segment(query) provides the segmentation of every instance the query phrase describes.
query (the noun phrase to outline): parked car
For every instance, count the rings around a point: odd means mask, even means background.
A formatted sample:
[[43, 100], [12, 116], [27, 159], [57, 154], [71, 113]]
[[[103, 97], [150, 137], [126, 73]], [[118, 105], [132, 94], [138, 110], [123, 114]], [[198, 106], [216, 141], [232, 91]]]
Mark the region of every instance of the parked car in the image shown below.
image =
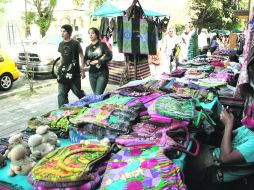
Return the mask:
[[56, 74], [56, 72], [59, 65], [60, 55], [58, 51], [58, 46], [61, 41], [62, 41], [62, 37], [58, 34], [48, 34], [40, 41], [38, 43], [27, 46], [22, 50], [20, 51], [19, 52], [16, 62], [17, 65], [19, 70], [23, 72], [28, 71], [29, 73], [33, 73], [36, 75], [47, 75], [52, 74], [54, 77]]
[[[61, 41], [62, 41], [62, 37], [58, 34], [48, 34], [39, 42], [35, 44], [25, 47], [25, 51], [23, 50], [19, 52], [18, 57], [16, 61], [18, 68], [20, 71], [25, 72], [26, 70], [30, 73], [34, 73], [36, 75], [47, 75], [51, 74], [55, 77], [56, 77], [58, 66], [59, 68], [60, 60], [60, 54], [58, 51], [58, 46]], [[80, 34], [75, 34], [77, 35], [73, 35], [73, 38], [81, 42], [82, 42], [82, 35]]]
[[18, 79], [20, 75], [20, 73], [16, 66], [15, 62], [6, 54], [0, 49], [0, 89], [3, 90], [9, 90], [12, 86], [14, 81]]

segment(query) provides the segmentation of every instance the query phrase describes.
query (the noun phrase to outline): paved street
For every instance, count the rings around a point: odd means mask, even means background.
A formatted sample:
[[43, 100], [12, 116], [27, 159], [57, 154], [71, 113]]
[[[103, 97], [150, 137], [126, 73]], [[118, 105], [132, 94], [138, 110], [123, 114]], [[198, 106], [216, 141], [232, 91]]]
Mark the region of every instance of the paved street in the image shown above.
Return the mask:
[[[57, 108], [57, 83], [55, 79], [48, 79], [44, 81], [36, 81], [35, 84], [36, 89], [36, 93], [33, 94], [29, 93], [28, 85], [22, 85], [16, 88], [13, 88], [9, 95], [4, 95], [3, 97], [4, 92], [0, 92], [0, 138], [5, 137], [18, 132], [26, 128], [28, 120], [32, 117], [38, 116], [48, 112], [48, 111], [53, 110]], [[92, 94], [92, 93], [88, 79], [88, 73], [86, 79], [82, 80], [82, 88], [85, 90], [86, 94]], [[113, 91], [117, 86], [115, 85], [108, 85], [105, 91]], [[70, 95], [69, 100], [72, 101], [78, 100], [71, 91], [69, 94]], [[40, 87], [45, 84], [47, 86]]]

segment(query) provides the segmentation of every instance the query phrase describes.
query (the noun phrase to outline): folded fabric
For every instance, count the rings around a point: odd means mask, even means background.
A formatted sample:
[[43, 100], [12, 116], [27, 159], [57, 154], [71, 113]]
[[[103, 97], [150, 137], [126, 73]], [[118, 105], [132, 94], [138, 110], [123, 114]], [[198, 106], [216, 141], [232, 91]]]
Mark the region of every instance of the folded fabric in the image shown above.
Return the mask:
[[41, 116], [34, 117], [28, 120], [28, 128], [33, 129], [31, 130], [36, 130], [37, 127], [43, 125], [47, 125], [51, 127], [52, 128], [58, 129], [62, 131], [68, 131], [69, 124], [68, 117], [72, 116], [77, 115], [81, 112], [82, 112], [84, 111], [82, 110], [87, 108], [73, 107], [63, 107], [56, 110], [51, 111]]
[[219, 72], [215, 73], [211, 73], [209, 76], [210, 79], [218, 79], [223, 80], [227, 82], [231, 82], [233, 79], [234, 75], [233, 73], [225, 72]]
[[181, 69], [176, 69], [169, 74], [170, 77], [183, 77], [185, 73], [187, 70], [188, 69], [183, 69], [185, 68]]
[[209, 71], [213, 71], [215, 67], [210, 65], [203, 65], [205, 66], [201, 66], [196, 69], [199, 71], [204, 71], [208, 72]]
[[76, 107], [89, 105], [91, 103], [98, 102], [104, 99], [111, 94], [107, 92], [108, 93], [105, 93], [101, 95], [88, 95], [84, 97], [79, 100], [68, 104], [64, 104], [65, 107]]
[[206, 78], [207, 77], [207, 73], [198, 71], [196, 70], [189, 70], [185, 72], [185, 77], [189, 79], [199, 79]]
[[[128, 135], [122, 135], [116, 138], [115, 144], [125, 147], [134, 147], [145, 148], [157, 145], [157, 146], [166, 147], [180, 147], [184, 149], [186, 149], [189, 143], [189, 138], [190, 138], [189, 134], [188, 129], [183, 123], [181, 124], [174, 124], [163, 127], [156, 127], [150, 124], [146, 124], [142, 123], [144, 124], [140, 124], [133, 126], [133, 132]], [[171, 138], [171, 137], [167, 135], [167, 132], [180, 130], [185, 132], [185, 136], [184, 140], [182, 137], [181, 142], [185, 142], [183, 146], [182, 143], [177, 142], [177, 136], [174, 136], [174, 138]]]
[[122, 90], [118, 93], [121, 95], [125, 96], [138, 97], [150, 94], [151, 92], [147, 90], [147, 89], [142, 86], [135, 86], [133, 87], [129, 87], [121, 89]]
[[203, 101], [207, 98], [209, 91], [205, 90], [198, 90], [187, 88], [178, 88], [176, 92], [175, 93], [171, 93], [171, 97], [172, 96], [184, 98], [197, 98], [202, 101], [203, 99]]
[[223, 79], [208, 78], [206, 79], [199, 79], [199, 80], [198, 82], [200, 86], [209, 87], [215, 87], [226, 86], [227, 84], [227, 82]]
[[147, 95], [137, 98], [131, 100], [125, 105], [130, 106], [131, 106], [141, 102], [144, 104], [146, 104], [151, 101], [159, 97], [165, 93], [158, 92], [154, 92], [154, 93]]
[[210, 65], [220, 67], [224, 67], [225, 65], [225, 63], [223, 62], [216, 61], [218, 62], [215, 61], [213, 61], [209, 63]]
[[128, 102], [134, 98], [135, 97], [124, 96], [117, 94], [113, 96], [112, 96], [109, 98], [99, 102], [89, 104], [89, 106], [95, 108], [99, 108], [103, 106], [104, 105], [109, 104], [120, 105], [124, 105], [128, 103]]

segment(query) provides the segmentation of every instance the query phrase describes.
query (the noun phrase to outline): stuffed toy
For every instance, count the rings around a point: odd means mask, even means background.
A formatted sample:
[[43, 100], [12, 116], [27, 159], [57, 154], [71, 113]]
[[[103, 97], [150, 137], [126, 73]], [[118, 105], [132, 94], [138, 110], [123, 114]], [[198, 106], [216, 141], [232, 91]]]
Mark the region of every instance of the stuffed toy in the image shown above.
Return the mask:
[[11, 150], [16, 146], [18, 145], [22, 145], [25, 149], [26, 151], [26, 155], [29, 156], [31, 152], [29, 147], [27, 143], [23, 141], [23, 134], [21, 133], [17, 133], [19, 134], [16, 134], [10, 137], [8, 141], [9, 142], [8, 149], [5, 151], [4, 156], [4, 157], [9, 158], [9, 155], [8, 155]]
[[0, 168], [4, 167], [6, 165], [5, 158], [1, 153], [0, 155]]
[[26, 150], [22, 145], [16, 145], [9, 153], [9, 157], [11, 162], [10, 167], [10, 168], [8, 171], [8, 176], [23, 175], [27, 175], [32, 169], [35, 165], [36, 163], [29, 157], [26, 154], [27, 151]]
[[43, 142], [43, 138], [42, 136], [38, 134], [33, 134], [35, 135], [30, 136], [28, 140], [28, 144], [30, 148], [32, 155], [31, 153], [31, 158], [36, 159], [40, 159], [46, 155], [53, 150], [54, 150], [55, 146], [50, 144], [51, 143], [45, 143]]
[[44, 144], [45, 143], [50, 143], [52, 145], [56, 146], [60, 146], [60, 141], [58, 139], [57, 135], [53, 132], [49, 130], [49, 126], [45, 125], [41, 126], [39, 126], [36, 130], [36, 134], [38, 134], [42, 136]]

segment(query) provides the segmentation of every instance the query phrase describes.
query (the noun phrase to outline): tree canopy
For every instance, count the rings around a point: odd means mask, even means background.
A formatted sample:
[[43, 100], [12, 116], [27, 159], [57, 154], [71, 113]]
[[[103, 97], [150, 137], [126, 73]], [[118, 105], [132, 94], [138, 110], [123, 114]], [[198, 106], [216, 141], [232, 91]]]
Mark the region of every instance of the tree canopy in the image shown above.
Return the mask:
[[4, 7], [5, 5], [8, 1], [9, 0], [0, 0], [0, 14], [4, 13], [5, 11]]
[[191, 18], [196, 26], [199, 28], [203, 27], [213, 29], [211, 28], [226, 29], [230, 30], [239, 26], [239, 19], [236, 18], [233, 13], [233, 10], [248, 9], [248, 0], [189, 0], [189, 11]]
[[53, 13], [57, 3], [57, 0], [27, 0], [28, 2], [35, 6], [36, 10], [36, 12], [28, 12], [27, 15], [28, 19], [28, 23], [26, 24], [32, 24], [30, 23], [34, 22], [38, 25], [40, 29], [40, 34], [43, 36], [41, 37], [45, 36], [45, 35], [48, 30], [53, 19]]

